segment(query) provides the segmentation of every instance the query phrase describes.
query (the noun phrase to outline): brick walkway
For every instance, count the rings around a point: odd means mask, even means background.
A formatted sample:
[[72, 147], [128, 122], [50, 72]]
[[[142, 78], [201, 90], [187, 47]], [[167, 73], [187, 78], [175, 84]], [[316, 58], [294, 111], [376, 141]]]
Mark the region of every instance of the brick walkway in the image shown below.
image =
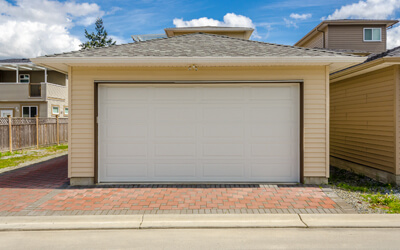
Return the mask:
[[294, 185], [268, 185], [246, 184], [206, 185], [114, 185], [88, 187], [68, 187], [67, 170], [67, 157], [64, 156], [47, 162], [29, 167], [8, 172], [0, 175], [0, 216], [25, 215], [64, 215], [87, 214], [123, 214], [146, 213], [356, 213], [351, 207], [342, 201], [328, 188], [320, 188], [316, 186]]

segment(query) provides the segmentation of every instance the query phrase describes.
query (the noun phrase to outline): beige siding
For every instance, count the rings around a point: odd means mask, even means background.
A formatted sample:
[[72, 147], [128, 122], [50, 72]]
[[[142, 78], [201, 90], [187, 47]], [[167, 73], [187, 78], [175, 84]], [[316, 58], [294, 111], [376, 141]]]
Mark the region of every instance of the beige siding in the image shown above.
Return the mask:
[[300, 45], [301, 47], [312, 48], [321, 48], [328, 47], [328, 34], [327, 30], [328, 30], [327, 28], [323, 30], [325, 33], [325, 46], [324, 43], [324, 34], [321, 32], [317, 32], [312, 38]]
[[324, 43], [324, 33], [320, 32], [318, 32], [311, 38], [305, 42], [297, 46], [299, 46], [309, 48], [321, 48], [328, 47], [328, 35], [327, 28], [326, 28], [322, 31], [325, 32], [325, 46]]
[[69, 177], [94, 177], [94, 157], [95, 153], [94, 136], [94, 80], [141, 80], [145, 81], [182, 80], [270, 80], [304, 80], [304, 155], [304, 177], [328, 177], [327, 167], [329, 163], [328, 155], [326, 146], [328, 141], [327, 132], [327, 123], [328, 117], [326, 97], [327, 91], [327, 71], [325, 67], [240, 67], [200, 67], [198, 71], [188, 71], [186, 67], [144, 68], [107, 68], [73, 67], [70, 71], [70, 122]]
[[392, 67], [333, 83], [331, 83], [330, 92], [331, 103], [330, 114], [331, 114], [330, 137], [331, 155], [335, 157], [393, 173], [395, 172], [395, 98], [394, 67]]
[[394, 67], [395, 89], [396, 103], [395, 102], [396, 112], [395, 116], [396, 118], [396, 136], [395, 134], [396, 146], [397, 150], [396, 151], [396, 160], [397, 158], [396, 167], [396, 175], [400, 175], [400, 66], [398, 65]]
[[[386, 51], [386, 26], [384, 25], [330, 25], [328, 33], [329, 33], [328, 42], [329, 46], [326, 48], [333, 49], [349, 49], [354, 50], [367, 51], [375, 53]], [[363, 28], [382, 28], [382, 42], [363, 42]]]

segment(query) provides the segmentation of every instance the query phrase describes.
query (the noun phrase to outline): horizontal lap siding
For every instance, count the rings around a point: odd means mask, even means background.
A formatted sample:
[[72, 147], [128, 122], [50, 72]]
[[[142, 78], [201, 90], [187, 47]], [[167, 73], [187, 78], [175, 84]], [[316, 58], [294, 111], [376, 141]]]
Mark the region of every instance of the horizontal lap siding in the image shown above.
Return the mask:
[[396, 158], [397, 159], [396, 166], [397, 170], [396, 171], [396, 175], [400, 175], [400, 66], [398, 66], [400, 65], [394, 66], [394, 72], [396, 91], [395, 97], [396, 107], [396, 117], [395, 121], [396, 131]]
[[[330, 25], [328, 29], [329, 35], [328, 41], [330, 49], [349, 49], [363, 51], [367, 51], [376, 53], [380, 53], [386, 50], [386, 25]], [[382, 42], [364, 42], [364, 28], [381, 28], [382, 32]]]
[[94, 80], [101, 80], [119, 81], [128, 80], [159, 81], [172, 80], [244, 80], [304, 80], [304, 116], [305, 120], [304, 127], [304, 177], [324, 177], [328, 176], [326, 169], [328, 163], [326, 145], [327, 141], [326, 128], [326, 72], [325, 67], [240, 67], [200, 67], [198, 71], [188, 71], [185, 67], [169, 68], [109, 68], [99, 69], [88, 67], [73, 67], [70, 79], [71, 92], [70, 113], [71, 124], [69, 173], [70, 177], [94, 177], [94, 157], [95, 153], [94, 136]]
[[339, 158], [393, 173], [395, 168], [395, 102], [394, 68], [392, 67], [333, 83], [330, 88], [330, 97], [331, 101], [330, 108], [331, 117], [330, 124], [330, 154], [335, 157]]

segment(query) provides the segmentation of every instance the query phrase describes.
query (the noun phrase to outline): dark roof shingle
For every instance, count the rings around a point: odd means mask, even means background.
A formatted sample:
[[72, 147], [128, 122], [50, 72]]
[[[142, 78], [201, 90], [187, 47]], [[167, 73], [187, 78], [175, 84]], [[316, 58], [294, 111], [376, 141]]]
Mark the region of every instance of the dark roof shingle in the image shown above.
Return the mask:
[[386, 57], [400, 57], [400, 46], [393, 48], [379, 54], [374, 54], [369, 57], [368, 58], [365, 62], [373, 61], [374, 60]]
[[30, 63], [32, 62], [28, 59], [24, 58], [15, 58], [11, 59], [4, 59], [0, 60], [0, 63]]
[[100, 48], [89, 49], [45, 56], [48, 57], [327, 57], [325, 56], [333, 57], [338, 56], [355, 57], [353, 55], [318, 49], [305, 48], [283, 45], [261, 42], [205, 33], [190, 34], [139, 42]]

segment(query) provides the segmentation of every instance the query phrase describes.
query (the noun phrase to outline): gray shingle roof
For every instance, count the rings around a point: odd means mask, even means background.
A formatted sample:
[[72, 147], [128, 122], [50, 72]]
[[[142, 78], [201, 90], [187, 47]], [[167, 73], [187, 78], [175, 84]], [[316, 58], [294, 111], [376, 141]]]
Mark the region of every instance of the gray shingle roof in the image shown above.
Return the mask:
[[0, 60], [0, 63], [30, 63], [32, 62], [28, 59], [24, 58], [15, 58], [11, 59], [4, 59]]
[[157, 39], [146, 41], [113, 46], [102, 48], [89, 49], [45, 56], [48, 57], [305, 57], [335, 57], [339, 56], [354, 57], [353, 55], [318, 49], [303, 48], [291, 46], [267, 43], [218, 35], [202, 33], [189, 34], [167, 38]]
[[385, 57], [400, 57], [400, 46], [399, 46], [392, 49], [390, 49], [382, 53], [378, 54], [374, 54], [368, 57], [368, 59], [364, 62], [368, 62], [371, 61]]

